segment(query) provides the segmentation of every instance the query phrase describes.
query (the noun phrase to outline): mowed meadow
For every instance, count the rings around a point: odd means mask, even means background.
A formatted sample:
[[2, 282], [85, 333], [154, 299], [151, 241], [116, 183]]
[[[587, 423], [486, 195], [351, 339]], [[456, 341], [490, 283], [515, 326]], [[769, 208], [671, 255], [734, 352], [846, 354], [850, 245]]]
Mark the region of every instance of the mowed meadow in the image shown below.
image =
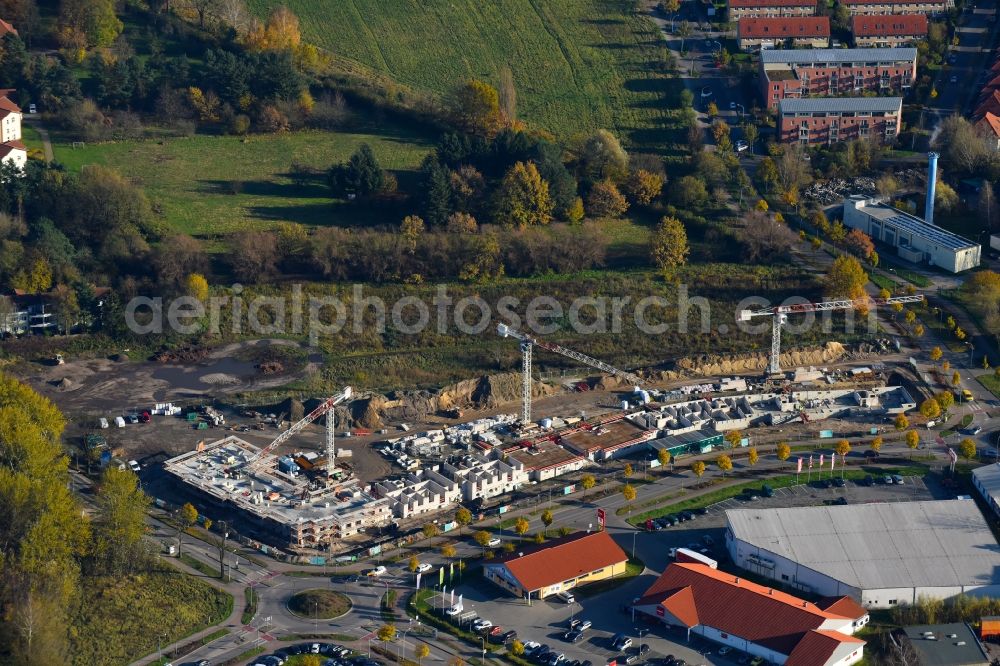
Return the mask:
[[211, 135], [80, 145], [59, 136], [53, 136], [55, 159], [74, 171], [93, 163], [111, 167], [142, 187], [171, 229], [208, 239], [241, 231], [268, 229], [285, 220], [315, 226], [362, 226], [387, 223], [383, 212], [374, 220], [370, 211], [331, 196], [326, 175], [331, 165], [345, 160], [364, 142], [371, 146], [382, 166], [396, 174], [401, 181], [414, 177], [422, 159], [433, 149], [430, 138], [416, 130], [384, 121], [337, 131], [305, 130], [272, 135], [253, 135], [245, 137]]
[[501, 67], [510, 66], [518, 91], [518, 117], [563, 137], [599, 128], [615, 129], [630, 145], [660, 143], [665, 137], [652, 133], [666, 125], [668, 79], [654, 67], [662, 39], [654, 23], [638, 11], [634, 0], [359, 0], [250, 0], [251, 9], [260, 17], [279, 4], [287, 5], [300, 19], [303, 38], [344, 59], [387, 76], [404, 85], [446, 97], [463, 79], [478, 78], [496, 84]]

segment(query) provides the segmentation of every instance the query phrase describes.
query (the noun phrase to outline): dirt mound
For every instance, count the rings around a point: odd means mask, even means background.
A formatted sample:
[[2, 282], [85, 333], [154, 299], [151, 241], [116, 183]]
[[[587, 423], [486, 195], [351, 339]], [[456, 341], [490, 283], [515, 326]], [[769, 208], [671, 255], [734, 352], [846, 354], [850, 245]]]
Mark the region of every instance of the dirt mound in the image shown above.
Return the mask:
[[[417, 421], [443, 410], [490, 409], [517, 402], [521, 399], [521, 375], [517, 373], [506, 373], [465, 380], [445, 387], [437, 391], [393, 392], [383, 395], [377, 395], [355, 400], [350, 404], [349, 411], [354, 426], [369, 428], [382, 428], [385, 422]], [[538, 397], [551, 395], [561, 390], [557, 387], [536, 381], [533, 385], [533, 396]], [[338, 423], [341, 417], [338, 411]]]
[[125, 362], [129, 361], [128, 355], [124, 353], [116, 353], [109, 357], [110, 360], [116, 362]]
[[65, 390], [73, 386], [73, 382], [67, 378], [61, 378], [63, 379], [53, 381], [52, 384], [57, 388]]
[[[720, 376], [753, 372], [761, 372], [766, 368], [768, 360], [767, 353], [758, 353], [729, 356], [717, 355], [705, 355], [678, 359], [674, 364], [673, 369], [658, 373], [657, 379], [661, 381], [673, 381], [686, 378]], [[847, 354], [846, 348], [839, 342], [831, 341], [821, 348], [815, 348], [783, 352], [780, 359], [782, 367], [786, 368], [802, 366], [819, 365], [835, 362]]]

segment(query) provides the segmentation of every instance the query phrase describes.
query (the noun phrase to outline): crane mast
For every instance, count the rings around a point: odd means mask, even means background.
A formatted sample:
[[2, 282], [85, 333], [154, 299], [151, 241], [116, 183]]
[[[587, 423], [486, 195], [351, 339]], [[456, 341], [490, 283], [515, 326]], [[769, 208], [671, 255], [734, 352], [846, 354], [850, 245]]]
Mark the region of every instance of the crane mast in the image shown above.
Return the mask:
[[522, 358], [522, 407], [521, 424], [527, 424], [531, 418], [531, 376], [532, 350], [534, 346], [562, 355], [609, 374], [620, 377], [636, 386], [641, 386], [646, 383], [635, 374], [621, 370], [602, 361], [556, 344], [536, 339], [505, 324], [498, 324], [497, 333], [502, 337], [512, 337], [518, 340]]
[[325, 400], [307, 415], [284, 431], [269, 444], [263, 448], [245, 462], [241, 467], [247, 471], [252, 471], [258, 467], [266, 455], [320, 417], [326, 414], [326, 442], [327, 474], [328, 478], [332, 476], [335, 468], [335, 406], [351, 398], [353, 391], [351, 387], [345, 387], [343, 391]]
[[786, 322], [789, 314], [852, 309], [867, 305], [875, 306], [919, 302], [924, 300], [924, 296], [918, 295], [884, 298], [873, 298], [846, 299], [818, 302], [784, 305], [756, 310], [740, 310], [737, 317], [738, 321], [748, 321], [753, 318], [767, 316], [772, 317], [772, 341], [768, 369], [769, 374], [781, 373], [780, 358], [781, 326]]

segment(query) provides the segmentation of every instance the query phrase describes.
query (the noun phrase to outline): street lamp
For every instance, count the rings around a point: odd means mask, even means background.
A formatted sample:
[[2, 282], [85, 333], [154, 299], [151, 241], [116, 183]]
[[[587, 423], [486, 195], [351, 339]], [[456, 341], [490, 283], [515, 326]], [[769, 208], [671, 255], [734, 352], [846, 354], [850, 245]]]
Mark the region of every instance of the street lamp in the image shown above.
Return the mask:
[[637, 633], [639, 641], [639, 650], [640, 656], [642, 653], [642, 640], [643, 636], [649, 633], [649, 628], [645, 629], [639, 628], [640, 629], [635, 629]]
[[638, 533], [638, 529], [637, 527], [633, 533], [633, 540], [631, 557], [634, 561], [635, 558], [636, 540], [636, 538]]

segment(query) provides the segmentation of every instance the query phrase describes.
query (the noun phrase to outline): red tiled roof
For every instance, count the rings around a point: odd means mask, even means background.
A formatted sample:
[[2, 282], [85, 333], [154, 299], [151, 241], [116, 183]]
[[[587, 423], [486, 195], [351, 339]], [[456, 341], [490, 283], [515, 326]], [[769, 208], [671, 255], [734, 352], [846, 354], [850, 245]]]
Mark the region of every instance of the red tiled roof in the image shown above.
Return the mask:
[[995, 138], [1000, 138], [1000, 116], [997, 115], [991, 112], [986, 112], [981, 120], [976, 124], [978, 125], [987, 127], [993, 134]]
[[784, 654], [791, 654], [806, 633], [819, 628], [828, 620], [844, 620], [853, 619], [823, 610], [813, 604], [793, 596], [700, 564], [688, 563], [672, 563], [635, 605], [661, 605], [683, 623], [696, 622], [768, 647]]
[[856, 15], [852, 17], [852, 33], [855, 37], [862, 36], [903, 36], [926, 35], [928, 31], [928, 21], [925, 14], [901, 15], [896, 15]]
[[985, 85], [982, 90], [980, 96], [983, 97], [988, 96], [992, 91], [1000, 86], [1000, 74], [998, 74]]
[[862, 618], [869, 614], [867, 609], [866, 609], [849, 596], [844, 596], [840, 597], [829, 597], [821, 599], [817, 602], [817, 606], [826, 612], [849, 618], [853, 620], [857, 620]]
[[986, 113], [992, 113], [995, 115], [1000, 115], [1000, 89], [996, 89], [982, 102], [980, 104], [973, 115], [976, 118], [980, 118], [984, 117]]
[[844, 643], [858, 644], [859, 648], [865, 644], [863, 640], [837, 632], [822, 630], [814, 630], [806, 633], [789, 655], [784, 666], [815, 666], [819, 664], [825, 664], [833, 655], [837, 648]]
[[802, 37], [830, 37], [830, 22], [829, 17], [788, 17], [768, 18], [744, 17], [738, 21], [738, 39], [752, 39], [773, 37], [783, 39]]
[[20, 107], [19, 107], [5, 95], [0, 96], [0, 110], [8, 111], [11, 112], [20, 113], [21, 111]]
[[17, 31], [11, 24], [7, 22], [0, 18], [0, 37], [1, 37], [9, 33], [16, 35], [18, 35]]
[[20, 140], [7, 141], [9, 142], [0, 143], [0, 158], [5, 157], [16, 150], [27, 152], [26, 148]]
[[532, 591], [575, 578], [628, 560], [627, 555], [605, 531], [589, 533], [579, 533], [555, 540], [526, 551], [523, 555], [511, 555], [501, 561], [526, 590]]
[[817, 3], [813, 0], [729, 0], [728, 5], [731, 8], [743, 8], [747, 9], [775, 7], [812, 7], [815, 9]]

